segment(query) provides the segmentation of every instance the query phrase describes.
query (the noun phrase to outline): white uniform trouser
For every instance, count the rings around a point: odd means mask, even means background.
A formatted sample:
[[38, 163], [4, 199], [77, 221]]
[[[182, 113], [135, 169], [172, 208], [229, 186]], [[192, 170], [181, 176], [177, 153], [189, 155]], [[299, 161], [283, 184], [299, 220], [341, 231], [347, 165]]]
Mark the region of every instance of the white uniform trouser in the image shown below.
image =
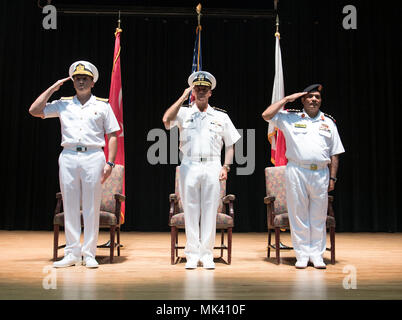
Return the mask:
[[186, 243], [185, 252], [187, 259], [213, 259], [213, 250], [215, 242], [217, 209], [219, 205], [220, 189], [219, 174], [222, 167], [220, 161], [216, 160], [204, 162], [197, 162], [184, 158], [181, 163], [180, 170], [179, 189], [183, 205], [185, 220]]
[[[99, 217], [102, 189], [100, 181], [105, 163], [105, 158], [102, 148], [79, 152], [64, 149], [60, 155], [59, 160], [59, 176], [61, 192], [63, 197], [63, 203], [65, 222], [65, 228], [66, 246], [64, 251], [65, 255], [71, 253], [78, 257], [82, 256], [95, 258], [96, 252], [99, 229]], [[80, 242], [81, 228], [80, 205], [82, 199], [82, 211], [84, 226], [84, 242], [82, 248]]]
[[328, 166], [320, 170], [311, 170], [303, 168], [288, 162], [286, 169], [286, 195], [292, 242], [297, 260], [322, 257], [326, 249], [326, 222], [328, 202], [328, 194], [329, 172]]

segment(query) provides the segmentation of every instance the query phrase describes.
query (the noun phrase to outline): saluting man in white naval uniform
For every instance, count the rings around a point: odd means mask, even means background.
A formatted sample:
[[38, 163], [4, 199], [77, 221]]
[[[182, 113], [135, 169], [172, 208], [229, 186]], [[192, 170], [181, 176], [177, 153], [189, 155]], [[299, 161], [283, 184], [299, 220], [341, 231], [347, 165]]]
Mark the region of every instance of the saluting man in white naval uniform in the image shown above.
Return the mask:
[[[327, 115], [320, 111], [322, 99], [321, 95], [322, 85], [315, 84], [306, 88], [301, 92], [290, 95], [271, 105], [263, 112], [262, 117], [272, 125], [283, 131], [286, 142], [286, 155], [288, 162], [286, 169], [286, 194], [292, 241], [297, 260], [295, 268], [306, 268], [310, 260], [315, 267], [322, 269], [327, 268], [322, 258], [326, 248], [326, 223], [328, 200], [328, 191], [334, 190], [339, 159], [338, 155], [345, 152], [334, 121]], [[294, 101], [300, 97], [303, 105], [303, 110], [281, 110], [287, 103]]]
[[[216, 217], [220, 199], [220, 184], [219, 180], [226, 179], [233, 159], [234, 145], [240, 137], [228, 115], [223, 110], [211, 107], [208, 102], [216, 83], [215, 77], [210, 73], [202, 71], [192, 73], [188, 79], [189, 86], [182, 95], [165, 113], [163, 117], [163, 122], [167, 130], [177, 125], [180, 131], [180, 146], [183, 156], [180, 167], [180, 173], [179, 188], [185, 216], [186, 246], [185, 250], [186, 258], [186, 269], [195, 269], [200, 261], [205, 269], [214, 269], [213, 253], [216, 231]], [[192, 90], [195, 99], [191, 105], [187, 107], [183, 105]], [[225, 159], [223, 167], [221, 163], [221, 150], [225, 143]]]
[[[54, 263], [53, 267], [66, 267], [83, 263], [87, 268], [97, 268], [99, 263], [95, 260], [99, 228], [99, 216], [102, 190], [101, 185], [109, 176], [114, 166], [114, 161], [117, 150], [117, 133], [120, 129], [112, 109], [107, 100], [95, 97], [91, 92], [99, 76], [97, 68], [92, 64], [86, 61], [77, 61], [70, 66], [69, 77], [58, 81], [41, 94], [31, 106], [29, 111], [34, 117], [49, 118], [60, 117], [62, 139], [61, 144], [64, 148], [59, 158], [59, 177], [65, 217], [65, 227], [66, 245], [63, 259]], [[58, 91], [61, 85], [68, 80], [72, 80], [77, 94], [73, 97], [64, 98], [48, 103], [48, 101], [54, 92]], [[80, 239], [81, 229], [80, 204], [81, 199], [84, 225], [84, 242], [81, 248]], [[108, 137], [109, 147], [108, 162], [105, 161], [105, 156], [102, 148], [105, 144], [105, 133]]]

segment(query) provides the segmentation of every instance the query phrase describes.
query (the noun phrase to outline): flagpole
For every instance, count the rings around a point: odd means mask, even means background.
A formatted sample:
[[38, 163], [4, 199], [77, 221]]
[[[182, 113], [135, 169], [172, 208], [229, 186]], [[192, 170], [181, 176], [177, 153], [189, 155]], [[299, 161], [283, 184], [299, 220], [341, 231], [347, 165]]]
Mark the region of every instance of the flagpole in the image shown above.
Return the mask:
[[280, 0], [274, 0], [274, 11], [276, 15], [276, 28], [275, 37], [279, 37], [277, 38], [280, 39], [279, 27], [279, 23], [278, 6], [278, 1]]
[[[202, 12], [201, 14], [202, 7], [201, 3], [199, 3], [196, 8], [198, 24], [197, 29], [197, 33], [201, 32], [202, 29], [201, 24], [201, 20]], [[200, 52], [198, 52], [197, 63], [197, 71], [201, 70], [200, 69], [200, 60], [199, 62], [200, 56]], [[201, 37], [199, 34], [198, 41], [198, 51], [200, 51], [201, 45]]]

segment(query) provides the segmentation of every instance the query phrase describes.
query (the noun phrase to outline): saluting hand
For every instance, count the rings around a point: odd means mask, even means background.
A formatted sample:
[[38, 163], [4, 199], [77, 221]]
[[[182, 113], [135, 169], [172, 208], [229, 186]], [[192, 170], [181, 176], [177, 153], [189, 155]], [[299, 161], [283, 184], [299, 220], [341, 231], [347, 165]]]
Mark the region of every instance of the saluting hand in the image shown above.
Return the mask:
[[52, 93], [53, 92], [58, 91], [60, 88], [64, 83], [65, 82], [69, 80], [72, 80], [70, 79], [72, 78], [68, 77], [57, 81], [56, 83], [51, 86]]
[[185, 89], [183, 93], [182, 98], [187, 99], [190, 93], [193, 89], [194, 86], [193, 85]]
[[309, 92], [298, 92], [300, 93], [295, 93], [286, 97], [287, 102], [292, 102], [296, 100], [302, 96], [308, 93]]

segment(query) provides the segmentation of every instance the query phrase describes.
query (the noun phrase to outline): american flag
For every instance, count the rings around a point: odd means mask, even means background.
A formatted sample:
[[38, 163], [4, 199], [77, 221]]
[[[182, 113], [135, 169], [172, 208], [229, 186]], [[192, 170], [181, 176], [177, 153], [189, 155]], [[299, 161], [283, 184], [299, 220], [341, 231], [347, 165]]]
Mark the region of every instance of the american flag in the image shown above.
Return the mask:
[[[192, 69], [192, 73], [203, 70], [202, 69], [202, 62], [201, 41], [201, 32], [202, 28], [199, 24], [196, 29], [196, 35], [194, 49], [193, 54]], [[189, 100], [189, 105], [194, 100], [194, 96], [190, 93]]]

